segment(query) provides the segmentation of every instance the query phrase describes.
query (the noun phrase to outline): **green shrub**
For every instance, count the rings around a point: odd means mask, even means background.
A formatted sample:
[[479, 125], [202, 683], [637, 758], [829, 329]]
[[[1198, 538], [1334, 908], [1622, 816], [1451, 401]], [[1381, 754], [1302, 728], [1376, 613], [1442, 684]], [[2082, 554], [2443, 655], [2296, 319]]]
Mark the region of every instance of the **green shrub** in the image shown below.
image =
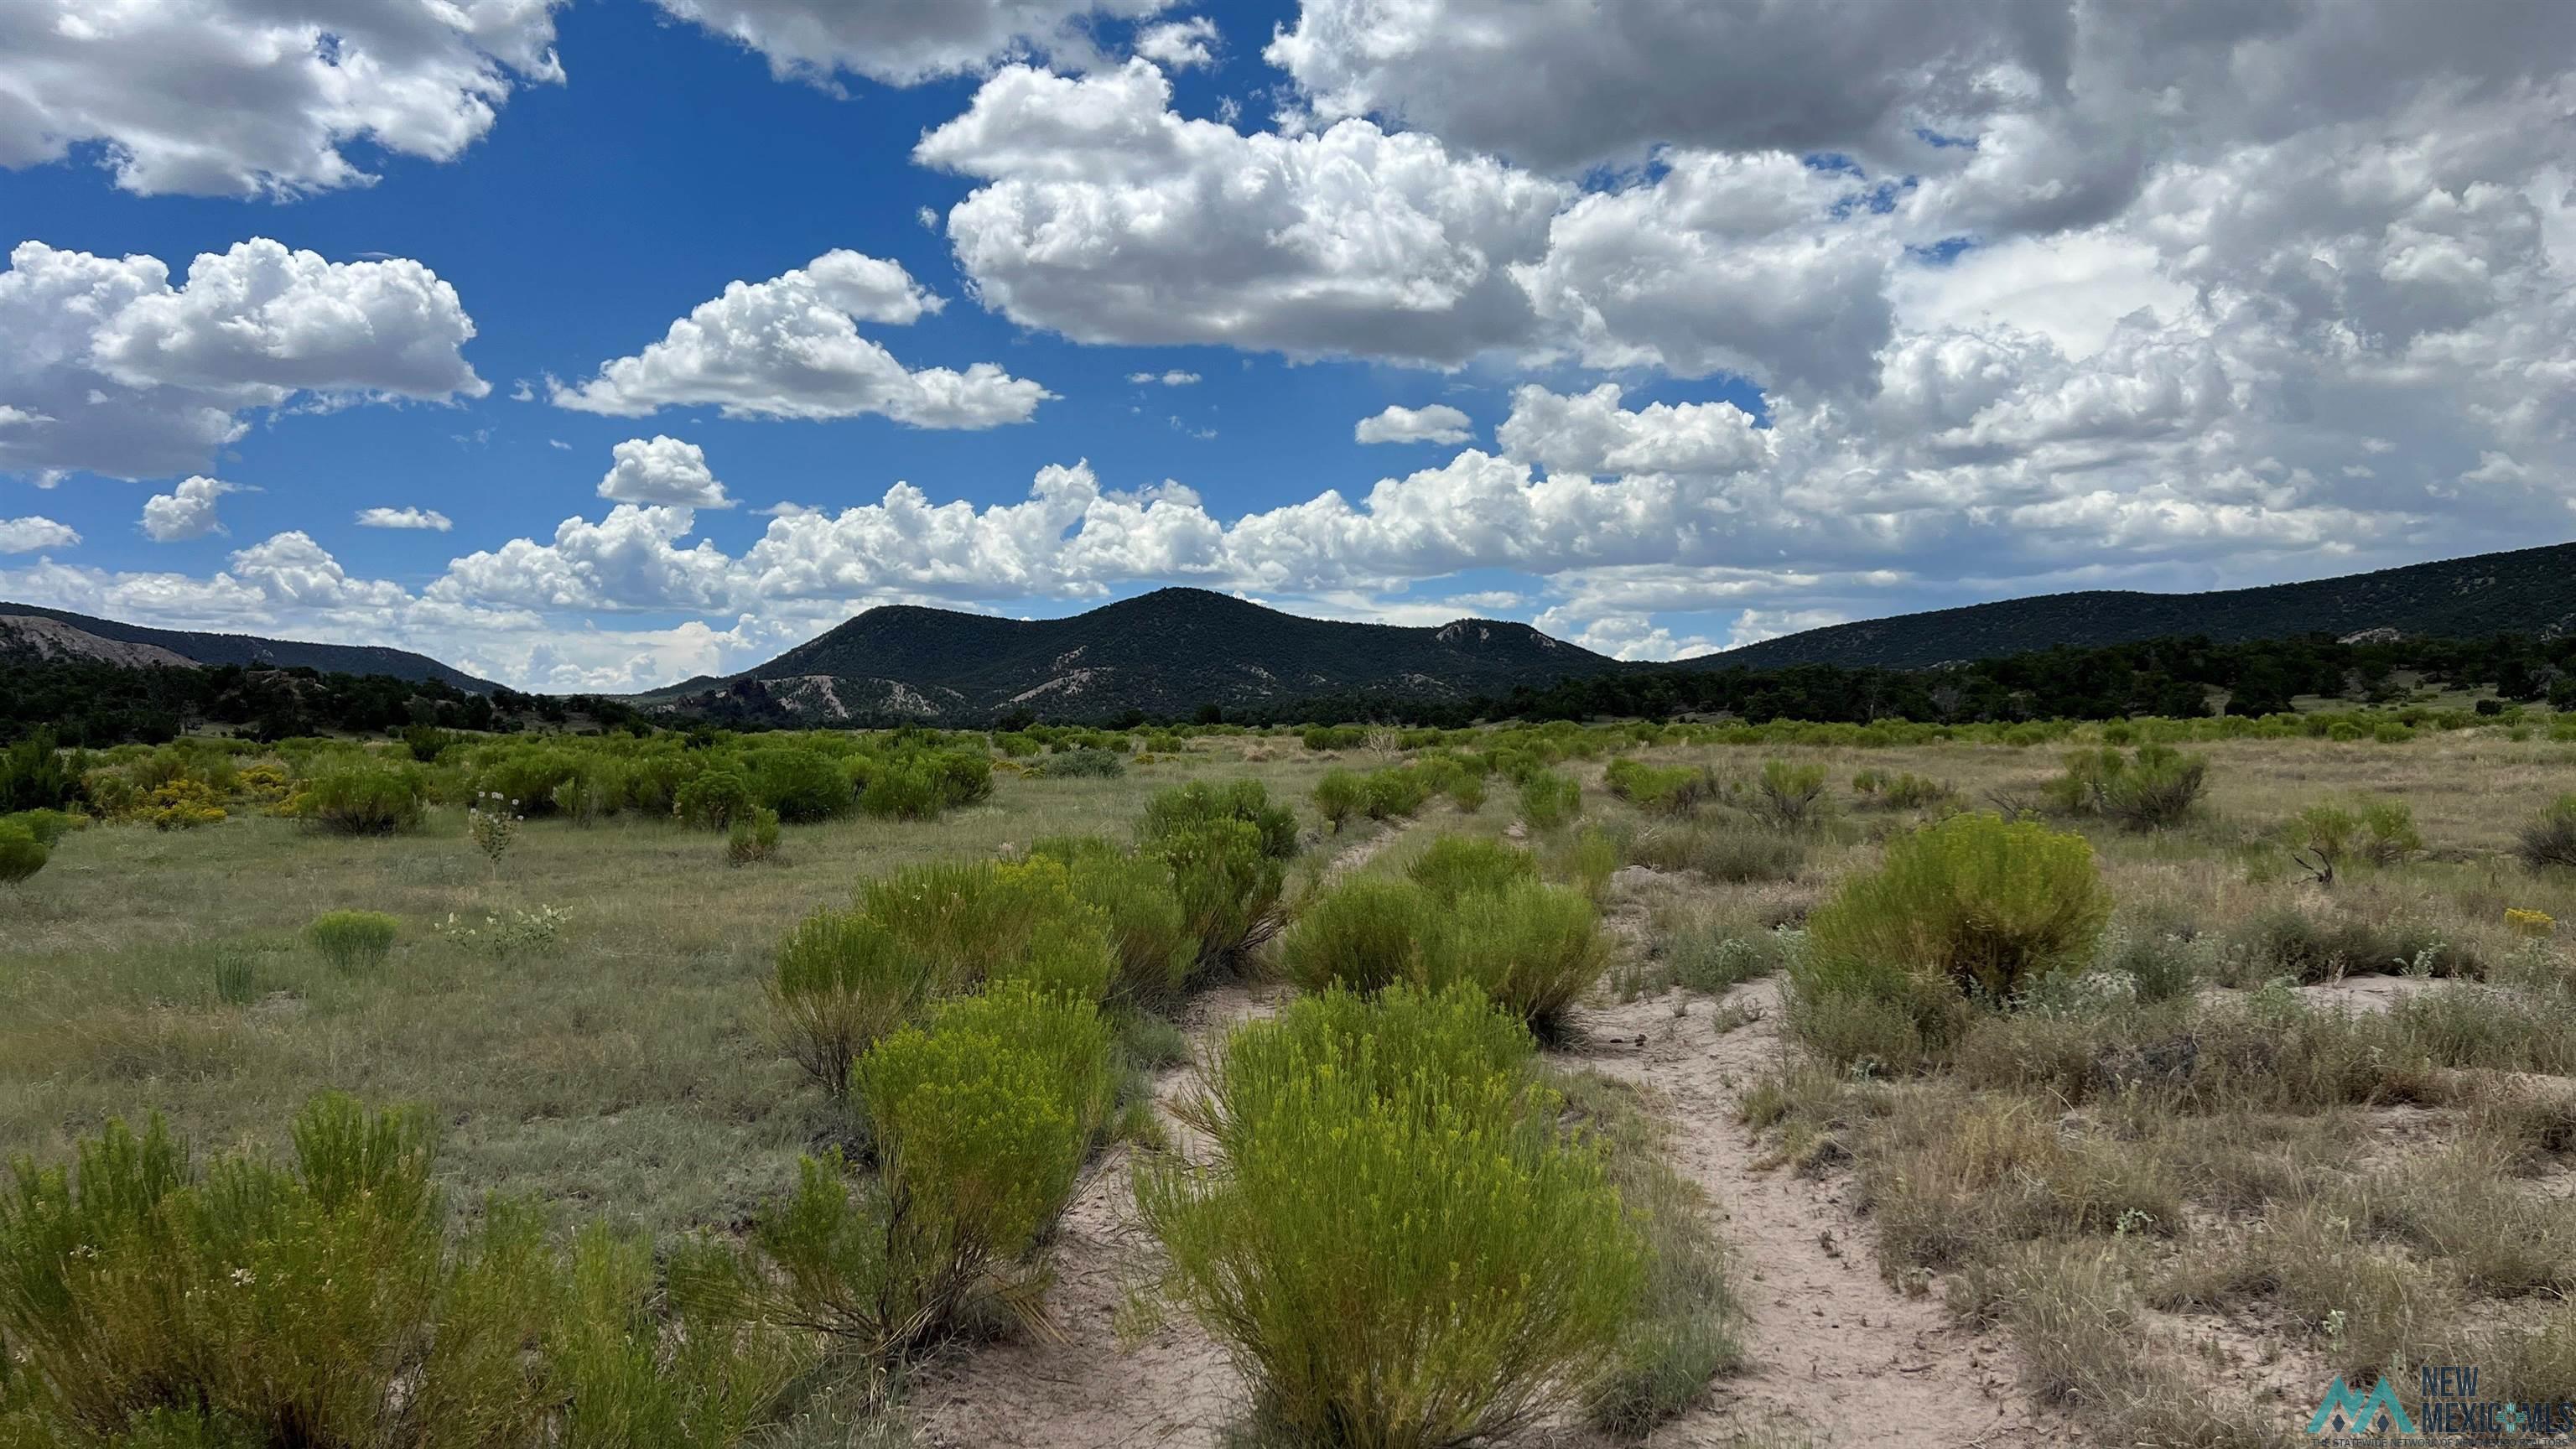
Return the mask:
[[1747, 805], [1759, 819], [1776, 828], [1787, 829], [1802, 826], [1812, 821], [1823, 808], [1826, 790], [1826, 770], [1821, 764], [1794, 764], [1780, 759], [1767, 759], [1755, 779]]
[[[443, 1238], [447, 1213], [430, 1180], [435, 1155], [425, 1114], [369, 1111], [345, 1096], [317, 1097], [293, 1123], [293, 1171], [250, 1157], [224, 1158], [201, 1170], [156, 1117], [139, 1138], [119, 1120], [79, 1147], [73, 1169], [13, 1161], [14, 1189], [0, 1197], [0, 1335], [15, 1362], [0, 1388], [6, 1442], [246, 1449], [285, 1445], [657, 1443], [719, 1449], [751, 1427], [801, 1364], [776, 1333], [662, 1315], [649, 1245], [624, 1243], [614, 1273], [604, 1271], [605, 1230], [583, 1234], [568, 1266], [547, 1247], [542, 1220], [505, 1200], [488, 1203], [476, 1230], [451, 1250]], [[612, 1346], [624, 1371], [604, 1373]]]
[[1074, 895], [1105, 914], [1116, 967], [1110, 996], [1133, 1005], [1164, 1006], [1178, 1001], [1198, 960], [1200, 944], [1176, 890], [1170, 866], [1160, 857], [1126, 852], [1097, 837], [1064, 837], [1033, 842], [1031, 855], [1063, 862]]
[[1434, 841], [1406, 870], [1410, 879], [1426, 888], [1443, 907], [1454, 905], [1461, 896], [1473, 892], [1497, 892], [1517, 881], [1537, 878], [1536, 859], [1528, 852], [1495, 839], [1461, 835], [1445, 835]]
[[31, 878], [45, 867], [50, 858], [50, 850], [27, 825], [12, 819], [0, 819], [0, 884], [17, 885]]
[[1611, 882], [1624, 861], [1622, 839], [1596, 826], [1586, 826], [1565, 846], [1557, 863], [1557, 869], [1569, 877], [1587, 900], [1598, 906], [1608, 901]]
[[781, 837], [780, 817], [776, 811], [756, 805], [747, 816], [734, 820], [728, 833], [727, 861], [736, 867], [773, 859], [777, 853]]
[[1554, 829], [1575, 819], [1581, 812], [1580, 787], [1574, 779], [1544, 768], [1532, 771], [1522, 779], [1519, 789], [1520, 814], [1530, 830], [1539, 831]]
[[343, 970], [380, 966], [388, 957], [399, 930], [398, 919], [386, 913], [344, 910], [325, 913], [315, 918], [306, 929], [307, 938], [314, 948], [336, 967]]
[[2555, 868], [2576, 868], [2576, 793], [2561, 797], [2518, 831], [2514, 854], [2533, 871]]
[[1270, 802], [1265, 787], [1257, 780], [1243, 780], [1221, 785], [1208, 782], [1195, 782], [1158, 791], [1149, 801], [1138, 829], [1139, 840], [1150, 844], [1179, 831], [1210, 822], [1235, 821], [1254, 827], [1262, 856], [1283, 862], [1298, 854], [1298, 829], [1292, 809]]
[[763, 1210], [751, 1234], [752, 1261], [707, 1249], [684, 1269], [692, 1296], [733, 1312], [802, 1324], [836, 1335], [864, 1358], [891, 1364], [947, 1336], [962, 1314], [986, 1300], [1024, 1301], [1043, 1283], [1038, 1253], [1070, 1197], [1085, 1155], [1099, 1132], [1113, 1093], [1108, 1029], [1094, 1007], [1012, 983], [944, 1003], [924, 1026], [905, 1026], [882, 1040], [858, 1062], [854, 1079], [878, 1146], [881, 1179], [853, 1189], [837, 1153], [804, 1161], [795, 1193]]
[[895, 760], [874, 767], [858, 797], [860, 808], [873, 817], [914, 820], [935, 818], [944, 807], [939, 782], [929, 766], [917, 760]]
[[1203, 968], [1233, 964], [1278, 930], [1278, 907], [1285, 881], [1283, 862], [1266, 850], [1262, 828], [1246, 820], [1224, 818], [1180, 826], [1151, 837], [1144, 850], [1169, 868], [1190, 934], [1198, 944], [1197, 961]]
[[1676, 815], [1687, 814], [1715, 795], [1715, 781], [1705, 769], [1686, 766], [1656, 767], [1628, 756], [1612, 760], [1605, 770], [1605, 783], [1612, 794], [1645, 810]]
[[673, 795], [673, 812], [683, 822], [694, 827], [713, 830], [728, 829], [733, 821], [748, 817], [755, 804], [750, 788], [740, 773], [728, 768], [710, 768], [682, 784]]
[[1467, 997], [1443, 997], [1446, 1009], [1408, 1009], [1393, 992], [1375, 1006], [1317, 998], [1294, 1002], [1279, 1020], [1238, 1028], [1197, 1117], [1207, 1125], [1212, 1162], [1154, 1161], [1138, 1173], [1137, 1202], [1168, 1256], [1164, 1292], [1197, 1316], [1251, 1374], [1259, 1414], [1303, 1440], [1390, 1449], [1428, 1449], [1498, 1435], [1581, 1393], [1616, 1361], [1622, 1327], [1640, 1300], [1644, 1253], [1595, 1152], [1562, 1140], [1552, 1111], [1518, 1069], [1487, 1066], [1494, 1029]]
[[38, 843], [49, 850], [83, 823], [83, 817], [59, 810], [47, 809], [33, 809], [0, 817], [0, 824], [14, 824], [25, 829]]
[[1465, 900], [1429, 939], [1421, 968], [1422, 980], [1435, 987], [1468, 981], [1544, 1038], [1562, 1038], [1569, 1009], [1599, 980], [1609, 959], [1592, 904], [1577, 891], [1524, 880], [1499, 891]]
[[1410, 767], [1399, 766], [1374, 771], [1364, 777], [1365, 809], [1370, 819], [1382, 822], [1408, 817], [1420, 809], [1431, 793], [1430, 785], [1421, 773]]
[[1945, 978], [1961, 992], [2006, 1002], [2052, 970], [2088, 961], [2111, 910], [2090, 845], [2080, 837], [1980, 813], [1954, 816], [1891, 842], [1879, 871], [1853, 879], [1808, 919], [1809, 942], [1819, 960], [1932, 973]]
[[1339, 833], [1349, 820], [1366, 812], [1370, 795], [1362, 776], [1356, 772], [1339, 767], [1326, 772], [1311, 794], [1319, 814], [1335, 833]]
[[2049, 794], [2057, 807], [2068, 812], [2097, 814], [2125, 828], [2142, 832], [2168, 828], [2186, 819], [2206, 789], [2207, 757], [2181, 754], [2168, 746], [2147, 743], [2125, 757], [2116, 747], [2074, 751], [2067, 757], [2065, 775], [2050, 783]]
[[[785, 823], [814, 823], [848, 814], [857, 803], [848, 778], [835, 758], [812, 749], [775, 747], [752, 750], [743, 755], [744, 781], [752, 804], [772, 811]], [[727, 815], [727, 825], [748, 811]]]
[[70, 810], [89, 798], [78, 757], [67, 758], [58, 748], [53, 732], [40, 730], [0, 751], [0, 815], [36, 810]]
[[837, 1099], [848, 1092], [853, 1065], [873, 1044], [919, 1014], [936, 984], [928, 957], [911, 949], [889, 926], [861, 912], [825, 910], [806, 916], [781, 945], [767, 992], [786, 1052]]
[[1119, 778], [1127, 772], [1125, 757], [1109, 750], [1079, 749], [1049, 757], [1040, 768], [1039, 773], [1050, 778]]
[[1320, 993], [1336, 985], [1365, 993], [1420, 975], [1427, 941], [1439, 931], [1443, 914], [1455, 909], [1454, 898], [1446, 900], [1420, 883], [1362, 874], [1349, 879], [1309, 901], [1281, 939], [1281, 964], [1288, 979], [1309, 993]]
[[345, 834], [388, 834], [417, 828], [422, 818], [428, 778], [419, 765], [407, 763], [391, 766], [350, 764], [325, 770], [301, 782], [294, 797], [297, 815], [330, 831]]
[[944, 995], [965, 992], [1022, 966], [1040, 943], [1084, 952], [1107, 962], [1111, 948], [1108, 916], [1076, 895], [1068, 869], [1058, 860], [1036, 859], [1016, 862], [943, 862], [911, 867], [861, 886], [859, 910], [881, 923], [930, 970], [934, 989]]

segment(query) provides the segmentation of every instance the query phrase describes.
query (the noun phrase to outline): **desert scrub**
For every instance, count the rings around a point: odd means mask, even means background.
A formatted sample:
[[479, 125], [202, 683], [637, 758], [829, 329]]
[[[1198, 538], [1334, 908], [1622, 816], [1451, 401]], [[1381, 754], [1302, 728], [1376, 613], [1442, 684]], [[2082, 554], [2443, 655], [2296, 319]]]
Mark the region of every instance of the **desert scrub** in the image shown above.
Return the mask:
[[347, 835], [391, 834], [416, 828], [421, 822], [428, 775], [416, 764], [405, 762], [397, 764], [347, 764], [324, 769], [303, 780], [291, 798], [294, 815], [324, 830]]
[[907, 1026], [882, 1040], [859, 1061], [853, 1078], [876, 1141], [880, 1175], [854, 1184], [837, 1153], [804, 1160], [797, 1189], [759, 1214], [747, 1254], [706, 1245], [674, 1269], [698, 1300], [723, 1305], [725, 1313], [827, 1333], [865, 1360], [889, 1366], [947, 1335], [963, 1315], [987, 1308], [1024, 1309], [1043, 1286], [1042, 1247], [1071, 1195], [1081, 1164], [1102, 1127], [1113, 1089], [1108, 1028], [1093, 1005], [1010, 982], [940, 1005], [923, 1026]]
[[1142, 848], [1167, 866], [1196, 946], [1197, 965], [1204, 970], [1235, 964], [1279, 929], [1278, 909], [1286, 878], [1283, 859], [1268, 852], [1262, 827], [1241, 819], [1213, 819], [1178, 825], [1153, 835]]
[[1343, 998], [1298, 1000], [1277, 1019], [1236, 1029], [1207, 1095], [1189, 1109], [1210, 1143], [1205, 1161], [1160, 1155], [1138, 1169], [1136, 1200], [1168, 1256], [1162, 1294], [1196, 1316], [1249, 1372], [1260, 1418], [1302, 1439], [1375, 1449], [1429, 1449], [1499, 1434], [1564, 1400], [1578, 1399], [1613, 1366], [1643, 1287], [1645, 1252], [1595, 1149], [1560, 1132], [1551, 1098], [1517, 1065], [1490, 1065], [1499, 1039], [1493, 1017], [1468, 993], [1425, 1001], [1394, 995], [1374, 1006]]
[[1290, 860], [1299, 853], [1298, 830], [1293, 810], [1270, 800], [1263, 784], [1255, 779], [1226, 783], [1194, 782], [1158, 791], [1148, 802], [1137, 830], [1139, 841], [1149, 843], [1202, 824], [1227, 821], [1244, 823], [1255, 828], [1261, 855], [1276, 860]]
[[2576, 868], [2576, 794], [2562, 796], [2519, 830], [2513, 852], [2523, 864], [2536, 871], [2554, 868]]
[[755, 807], [749, 815], [734, 821], [728, 833], [727, 862], [736, 867], [774, 859], [777, 853], [781, 836], [781, 824], [777, 812], [766, 807]]
[[1793, 1034], [1835, 1063], [1908, 1071], [1941, 1054], [1969, 1027], [1975, 1004], [2006, 1007], [2052, 972], [2089, 963], [2112, 908], [2089, 845], [2080, 837], [1986, 814], [1959, 814], [1891, 842], [1880, 870], [1853, 878], [1807, 918], [1806, 947], [1790, 971], [1784, 1019]]
[[748, 815], [755, 803], [748, 784], [740, 773], [729, 768], [711, 768], [703, 771], [677, 788], [673, 800], [673, 813], [686, 824], [703, 829], [716, 830], [727, 829], [734, 820]]
[[1734, 884], [1794, 880], [1805, 867], [1809, 849], [1805, 836], [1788, 832], [1748, 828], [1735, 819], [1664, 823], [1641, 832], [1629, 849], [1637, 863], [1662, 871], [1691, 871], [1718, 882]]
[[1546, 831], [1565, 825], [1580, 815], [1582, 806], [1579, 784], [1571, 777], [1543, 768], [1532, 771], [1521, 780], [1519, 790], [1520, 814], [1531, 831]]
[[1748, 808], [1764, 823], [1778, 829], [1792, 829], [1808, 825], [1818, 817], [1825, 806], [1827, 774], [1822, 764], [1797, 764], [1777, 759], [1765, 760], [1746, 799]]
[[929, 999], [935, 977], [927, 956], [914, 951], [885, 924], [861, 912], [824, 910], [806, 916], [781, 945], [767, 992], [781, 1041], [788, 1055], [838, 1099], [848, 1093], [853, 1064], [878, 1041], [918, 1015]]
[[571, 914], [568, 909], [541, 904], [535, 907], [488, 912], [478, 921], [452, 914], [432, 924], [433, 933], [462, 947], [502, 960], [529, 954], [550, 954], [561, 947]]
[[345, 910], [326, 913], [315, 918], [306, 928], [306, 939], [324, 958], [343, 971], [380, 966], [388, 958], [400, 926], [395, 917], [381, 912]]
[[1538, 878], [1536, 859], [1528, 852], [1493, 838], [1463, 835], [1443, 835], [1429, 846], [1408, 866], [1407, 877], [1424, 888], [1445, 907], [1472, 893], [1498, 891], [1516, 882]]
[[31, 878], [44, 868], [50, 858], [50, 849], [28, 825], [13, 818], [0, 820], [0, 885], [17, 885]]
[[1715, 780], [1706, 769], [1687, 766], [1654, 766], [1630, 757], [1614, 758], [1605, 768], [1605, 784], [1611, 794], [1649, 812], [1671, 815], [1686, 815], [1717, 794]]
[[1333, 832], [1338, 834], [1350, 820], [1365, 813], [1368, 802], [1368, 792], [1362, 776], [1358, 772], [1338, 767], [1326, 772], [1312, 791], [1311, 798], [1319, 814]]
[[2048, 972], [2089, 959], [2112, 909], [2090, 845], [2082, 837], [1982, 814], [1957, 815], [1891, 842], [1880, 870], [1854, 878], [1808, 918], [1808, 935], [1815, 955], [1823, 960], [1933, 972], [1962, 992], [2005, 1003]]
[[2127, 829], [2143, 832], [2168, 828], [2186, 820], [2206, 789], [2208, 762], [2204, 756], [2186, 755], [2162, 744], [2145, 744], [2127, 756], [2114, 747], [2074, 751], [2067, 756], [2065, 773], [2047, 787], [2052, 804], [2068, 813], [2099, 815]]
[[941, 995], [971, 991], [989, 979], [1021, 969], [1042, 953], [1051, 965], [1080, 956], [1096, 961], [1104, 984], [1111, 971], [1109, 917], [1079, 897], [1064, 862], [1034, 857], [1023, 861], [955, 861], [916, 866], [864, 884], [857, 895], [859, 912], [879, 922], [932, 972], [933, 989]]
[[1365, 993], [1404, 981], [1431, 988], [1462, 984], [1475, 987], [1500, 1008], [1550, 1040], [1562, 1034], [1570, 1006], [1601, 977], [1609, 958], [1594, 909], [1579, 892], [1515, 874], [1446, 899], [1418, 881], [1361, 875], [1331, 888], [1311, 900], [1282, 940], [1281, 963], [1287, 978], [1312, 994], [1337, 985]]
[[809, 1358], [775, 1330], [664, 1313], [649, 1246], [596, 1228], [579, 1235], [568, 1259], [549, 1247], [540, 1217], [503, 1199], [488, 1203], [472, 1233], [452, 1245], [443, 1236], [448, 1213], [431, 1181], [435, 1150], [425, 1113], [369, 1110], [349, 1097], [316, 1098], [293, 1123], [294, 1167], [230, 1156], [201, 1169], [157, 1117], [139, 1136], [118, 1120], [79, 1147], [71, 1169], [13, 1161], [14, 1188], [0, 1199], [0, 1334], [15, 1360], [1, 1390], [24, 1443], [219, 1446], [652, 1442], [715, 1449], [738, 1442]]
[[1054, 837], [1032, 843], [1031, 856], [1061, 862], [1074, 896], [1104, 913], [1115, 963], [1109, 995], [1122, 1003], [1160, 1008], [1175, 1004], [1186, 989], [1200, 949], [1177, 892], [1171, 868], [1162, 858], [1122, 850], [1100, 837]]
[[205, 781], [182, 777], [153, 787], [138, 809], [159, 830], [190, 829], [223, 822], [228, 816], [219, 796]]
[[1112, 751], [1099, 749], [1078, 749], [1050, 756], [1038, 768], [1037, 773], [1047, 778], [1119, 778], [1127, 772], [1125, 756]]

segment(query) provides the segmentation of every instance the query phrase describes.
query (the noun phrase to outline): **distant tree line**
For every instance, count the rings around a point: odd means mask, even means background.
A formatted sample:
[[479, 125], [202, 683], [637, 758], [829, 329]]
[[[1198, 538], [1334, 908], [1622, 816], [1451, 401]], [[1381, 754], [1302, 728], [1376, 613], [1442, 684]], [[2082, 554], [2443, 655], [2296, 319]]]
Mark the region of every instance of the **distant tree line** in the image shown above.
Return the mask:
[[477, 695], [441, 681], [325, 673], [306, 667], [271, 669], [234, 665], [132, 668], [91, 661], [0, 661], [0, 743], [49, 731], [62, 746], [98, 748], [125, 742], [159, 743], [212, 726], [259, 741], [329, 733], [385, 733], [416, 725], [506, 733], [540, 724], [561, 725], [577, 716], [613, 728], [644, 717], [624, 702], [589, 696], [532, 695], [504, 689]]
[[[1447, 727], [1498, 719], [1543, 720], [1726, 714], [1757, 724], [1778, 718], [1843, 724], [1891, 720], [1954, 723], [2145, 716], [2260, 715], [2287, 711], [2296, 695], [2387, 703], [2405, 692], [2398, 675], [2460, 688], [2492, 686], [2503, 699], [2576, 710], [2576, 638], [2504, 634], [2480, 639], [2403, 639], [2343, 643], [2327, 636], [2221, 644], [2199, 637], [2038, 651], [1938, 668], [1911, 670], [1802, 665], [1757, 670], [1692, 663], [1638, 668], [1471, 698], [1324, 696], [1247, 709], [1207, 704], [1172, 718], [1113, 703], [1061, 718], [1019, 707], [989, 720], [948, 722], [1012, 729], [1043, 722], [1131, 728], [1148, 724], [1330, 724], [1376, 722]], [[64, 747], [158, 742], [211, 727], [261, 740], [330, 733], [391, 733], [414, 726], [500, 732], [573, 723], [642, 732], [652, 727], [809, 728], [756, 681], [744, 680], [685, 714], [599, 697], [467, 692], [443, 682], [236, 666], [129, 668], [87, 661], [0, 662], [0, 744], [48, 730]], [[854, 727], [906, 724], [891, 716], [843, 721]]]
[[2147, 716], [2261, 715], [2288, 711], [2295, 696], [2325, 696], [2359, 703], [2388, 702], [2403, 694], [2397, 675], [2463, 688], [2492, 685], [2503, 698], [2576, 710], [2576, 636], [2545, 639], [2507, 633], [2482, 639], [2407, 639], [2342, 643], [2329, 636], [2219, 644], [2203, 637], [2143, 641], [2095, 648], [2063, 647], [1938, 668], [1911, 670], [1813, 665], [1758, 669], [1687, 664], [1648, 668], [1515, 689], [1502, 698], [1447, 701], [1356, 697], [1315, 699], [1273, 712], [1227, 711], [1226, 718], [1248, 723], [1341, 723], [1371, 721], [1451, 727], [1478, 719], [1670, 718], [1686, 714], [1729, 714], [1757, 724], [1780, 718], [1840, 724], [1895, 720], [1948, 723]]

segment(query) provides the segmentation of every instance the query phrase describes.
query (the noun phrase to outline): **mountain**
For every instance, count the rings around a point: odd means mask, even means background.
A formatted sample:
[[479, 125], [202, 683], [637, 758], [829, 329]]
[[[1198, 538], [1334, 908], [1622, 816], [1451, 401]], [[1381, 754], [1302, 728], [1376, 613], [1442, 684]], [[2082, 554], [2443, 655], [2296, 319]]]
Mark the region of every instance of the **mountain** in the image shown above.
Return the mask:
[[1833, 626], [1787, 635], [1690, 661], [1694, 668], [1767, 668], [1806, 663], [1917, 668], [2068, 646], [2086, 648], [2165, 637], [2204, 635], [2221, 644], [2320, 633], [2343, 637], [2381, 630], [2404, 636], [2478, 637], [2513, 631], [2547, 638], [2576, 630], [2576, 542], [2417, 565], [2315, 581], [2195, 594], [2089, 591], [2010, 600]]
[[437, 680], [468, 692], [489, 693], [496, 685], [419, 654], [385, 647], [324, 644], [269, 639], [252, 636], [146, 628], [45, 607], [0, 601], [0, 657], [36, 660], [86, 659], [126, 666], [236, 665], [266, 668], [309, 667], [325, 673], [386, 676], [409, 681]]
[[764, 701], [790, 718], [812, 722], [910, 717], [942, 722], [978, 721], [1021, 708], [1052, 717], [1110, 718], [1134, 709], [1159, 717], [1187, 716], [1203, 704], [1258, 710], [1336, 694], [1462, 700], [1625, 667], [1519, 623], [1470, 619], [1432, 628], [1311, 620], [1203, 590], [1172, 587], [1063, 619], [1024, 621], [913, 606], [875, 608], [759, 667], [724, 679], [699, 678], [644, 697], [686, 708]]

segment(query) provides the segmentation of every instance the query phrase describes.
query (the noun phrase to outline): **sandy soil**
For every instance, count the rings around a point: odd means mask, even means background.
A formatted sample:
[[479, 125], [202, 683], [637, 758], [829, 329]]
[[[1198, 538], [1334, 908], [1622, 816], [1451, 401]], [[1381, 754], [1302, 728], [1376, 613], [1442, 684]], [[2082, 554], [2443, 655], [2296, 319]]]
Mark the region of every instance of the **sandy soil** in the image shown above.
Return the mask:
[[[1582, 1024], [1588, 1042], [1576, 1057], [1595, 1071], [1644, 1087], [1671, 1122], [1673, 1165], [1709, 1193], [1735, 1260], [1753, 1367], [1713, 1385], [1708, 1404], [1661, 1427], [1648, 1442], [1656, 1446], [1731, 1444], [1742, 1436], [1806, 1434], [1818, 1445], [1986, 1446], [1990, 1449], [2081, 1442], [2063, 1426], [2033, 1414], [2015, 1385], [2014, 1355], [2000, 1335], [1973, 1335], [1951, 1324], [1933, 1295], [1909, 1298], [1876, 1271], [1867, 1225], [1848, 1207], [1846, 1181], [1755, 1169], [1764, 1149], [1736, 1120], [1737, 1095], [1778, 1061], [1776, 982], [1739, 986], [1720, 1003], [1678, 992], [1587, 1012]], [[1749, 1025], [1720, 1033], [1721, 1009], [1760, 1011]]]

